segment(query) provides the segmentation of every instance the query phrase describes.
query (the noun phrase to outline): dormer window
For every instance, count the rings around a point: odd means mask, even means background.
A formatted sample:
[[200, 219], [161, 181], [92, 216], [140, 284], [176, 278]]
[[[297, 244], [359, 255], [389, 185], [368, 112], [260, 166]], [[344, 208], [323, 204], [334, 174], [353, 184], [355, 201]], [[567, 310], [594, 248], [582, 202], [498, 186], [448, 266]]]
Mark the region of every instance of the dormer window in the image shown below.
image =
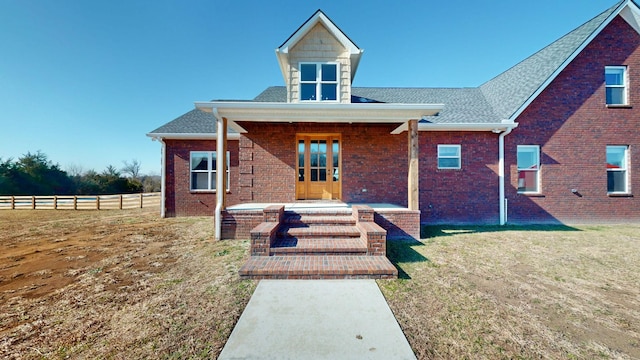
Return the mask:
[[338, 101], [338, 63], [300, 63], [300, 101]]

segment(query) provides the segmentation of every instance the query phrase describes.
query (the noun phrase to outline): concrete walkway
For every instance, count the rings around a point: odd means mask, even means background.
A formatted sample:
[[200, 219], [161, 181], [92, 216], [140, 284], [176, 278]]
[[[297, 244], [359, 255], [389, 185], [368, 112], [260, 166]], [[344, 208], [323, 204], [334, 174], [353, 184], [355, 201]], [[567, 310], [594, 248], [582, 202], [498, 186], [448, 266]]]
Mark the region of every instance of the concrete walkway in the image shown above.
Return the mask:
[[416, 359], [407, 341], [377, 285], [374, 280], [261, 280], [219, 357], [224, 360], [235, 359]]

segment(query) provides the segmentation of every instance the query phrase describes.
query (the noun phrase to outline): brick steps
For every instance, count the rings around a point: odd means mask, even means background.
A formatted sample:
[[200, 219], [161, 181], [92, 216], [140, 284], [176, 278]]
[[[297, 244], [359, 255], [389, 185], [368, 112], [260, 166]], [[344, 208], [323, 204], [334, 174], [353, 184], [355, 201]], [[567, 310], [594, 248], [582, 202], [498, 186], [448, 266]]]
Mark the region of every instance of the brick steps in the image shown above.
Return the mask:
[[397, 278], [398, 271], [385, 256], [375, 256], [327, 255], [323, 256], [305, 255], [291, 255], [287, 256], [252, 256], [242, 267], [239, 272], [241, 278], [246, 279], [340, 279], [351, 278], [382, 279]]
[[373, 222], [373, 210], [369, 208], [358, 208], [353, 210], [341, 209], [319, 209], [284, 212], [284, 207], [265, 208], [264, 221], [251, 231], [252, 242], [251, 257], [239, 272], [241, 278], [264, 279], [294, 279], [397, 278], [397, 270], [386, 257], [386, 231]]
[[360, 231], [354, 226], [338, 225], [318, 225], [300, 224], [298, 225], [285, 225], [280, 227], [277, 232], [278, 238], [326, 238], [334, 238], [338, 239], [351, 238], [359, 238], [361, 235]]
[[324, 225], [327, 226], [336, 225], [355, 226], [356, 222], [352, 215], [299, 215], [290, 215], [285, 218], [284, 223], [291, 225], [299, 225], [320, 226]]
[[329, 255], [333, 254], [348, 255], [366, 255], [367, 251], [367, 246], [360, 237], [354, 238], [339, 239], [333, 238], [303, 238], [299, 239], [293, 238], [277, 238], [270, 248], [270, 255]]

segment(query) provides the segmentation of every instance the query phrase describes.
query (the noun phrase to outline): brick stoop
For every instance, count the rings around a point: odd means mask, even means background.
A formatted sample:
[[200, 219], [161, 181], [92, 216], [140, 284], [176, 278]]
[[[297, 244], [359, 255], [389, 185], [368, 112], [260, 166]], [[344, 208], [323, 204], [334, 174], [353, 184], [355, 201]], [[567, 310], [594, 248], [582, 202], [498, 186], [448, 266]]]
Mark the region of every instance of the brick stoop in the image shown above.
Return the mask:
[[386, 231], [373, 222], [373, 210], [366, 206], [359, 206], [352, 209], [310, 209], [285, 212], [282, 206], [265, 208], [264, 222], [255, 227], [251, 232], [252, 243], [251, 257], [242, 267], [239, 272], [241, 278], [262, 279], [323, 279], [368, 278], [372, 279], [389, 278], [397, 278], [397, 270], [386, 256]]

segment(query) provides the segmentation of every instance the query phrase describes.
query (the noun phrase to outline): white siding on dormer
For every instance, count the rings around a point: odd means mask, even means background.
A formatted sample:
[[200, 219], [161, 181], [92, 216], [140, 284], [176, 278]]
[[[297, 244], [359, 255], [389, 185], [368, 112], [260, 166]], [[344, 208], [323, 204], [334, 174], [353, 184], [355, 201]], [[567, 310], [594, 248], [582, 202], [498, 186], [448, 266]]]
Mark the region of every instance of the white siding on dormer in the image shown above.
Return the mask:
[[339, 94], [338, 98], [340, 103], [350, 103], [351, 95], [351, 72], [350, 55], [347, 49], [319, 22], [290, 50], [288, 72], [289, 70], [289, 82], [287, 85], [287, 90], [288, 102], [300, 102], [299, 89], [299, 63], [304, 62], [338, 62], [340, 66]]

